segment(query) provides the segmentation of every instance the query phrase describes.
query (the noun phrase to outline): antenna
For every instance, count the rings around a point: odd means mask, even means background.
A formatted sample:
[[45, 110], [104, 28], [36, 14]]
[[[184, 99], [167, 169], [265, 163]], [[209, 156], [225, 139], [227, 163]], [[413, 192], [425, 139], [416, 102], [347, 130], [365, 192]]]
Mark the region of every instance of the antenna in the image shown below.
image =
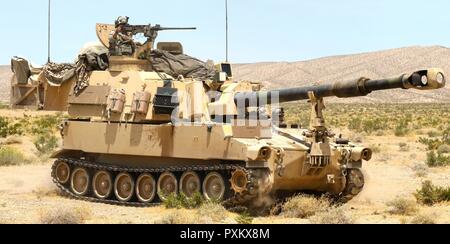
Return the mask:
[[51, 61], [51, 0], [48, 0], [48, 58], [47, 62], [50, 63]]
[[226, 62], [230, 61], [229, 60], [229, 42], [228, 25], [228, 0], [225, 0], [226, 19]]

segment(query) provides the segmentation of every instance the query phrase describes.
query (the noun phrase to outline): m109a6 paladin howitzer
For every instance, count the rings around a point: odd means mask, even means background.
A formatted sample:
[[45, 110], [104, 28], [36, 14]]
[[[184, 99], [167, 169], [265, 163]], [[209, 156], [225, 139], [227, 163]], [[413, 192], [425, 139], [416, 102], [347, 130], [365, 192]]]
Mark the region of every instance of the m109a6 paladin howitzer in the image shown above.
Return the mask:
[[[209, 200], [223, 201], [229, 206], [244, 205], [258, 207], [265, 205], [267, 197], [280, 192], [292, 192], [311, 191], [331, 194], [345, 202], [359, 194], [364, 188], [363, 162], [371, 160], [373, 152], [370, 148], [359, 146], [336, 136], [327, 128], [322, 112], [326, 96], [343, 98], [365, 96], [378, 90], [401, 89], [413, 89], [426, 90], [443, 88], [446, 82], [443, 71], [439, 69], [429, 69], [391, 79], [372, 80], [363, 78], [352, 81], [324, 85], [267, 91], [262, 91], [261, 84], [249, 81], [234, 81], [231, 64], [223, 63], [214, 66], [215, 75], [202, 78], [168, 74], [158, 69], [148, 59], [144, 60], [131, 56], [110, 57], [109, 69], [91, 71], [89, 78], [89, 86], [77, 93], [69, 94], [68, 118], [61, 127], [63, 142], [62, 148], [52, 156], [56, 159], [52, 169], [52, 176], [57, 186], [76, 199], [131, 206], [150, 206], [159, 203], [174, 194], [183, 194], [188, 197], [200, 194]], [[308, 99], [312, 103], [310, 128], [286, 128], [275, 121], [280, 114], [263, 113], [263, 106]]]

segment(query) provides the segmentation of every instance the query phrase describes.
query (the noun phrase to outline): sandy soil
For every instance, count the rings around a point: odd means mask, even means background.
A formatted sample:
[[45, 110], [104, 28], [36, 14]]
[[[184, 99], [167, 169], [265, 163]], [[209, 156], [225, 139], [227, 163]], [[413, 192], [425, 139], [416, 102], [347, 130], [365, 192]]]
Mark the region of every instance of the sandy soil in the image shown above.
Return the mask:
[[[162, 207], [156, 207], [140, 209], [136, 208], [120, 207], [76, 201], [64, 198], [55, 194], [55, 188], [51, 182], [50, 175], [51, 162], [38, 165], [33, 165], [13, 167], [0, 167], [0, 222], [7, 223], [39, 223], [43, 212], [62, 207], [69, 209], [81, 208], [89, 210], [90, 214], [87, 223], [153, 223], [172, 211], [183, 211], [189, 213], [185, 210], [167, 210]], [[376, 155], [374, 161], [365, 165], [365, 171], [367, 178], [367, 186], [361, 195], [345, 206], [345, 209], [353, 215], [357, 223], [400, 223], [412, 217], [394, 216], [387, 213], [386, 203], [399, 196], [409, 198], [419, 188], [423, 180], [430, 179], [437, 185], [450, 185], [450, 167], [444, 168], [430, 169], [428, 176], [424, 178], [418, 178], [412, 169], [412, 165], [417, 162], [423, 162], [425, 153], [422, 147], [415, 142], [415, 137], [405, 138], [383, 137], [367, 137], [367, 144], [388, 142], [381, 147], [387, 153]], [[438, 223], [450, 223], [450, 203], [432, 207], [421, 207], [421, 212], [435, 215]], [[294, 219], [287, 219], [279, 217], [270, 217], [266, 218], [256, 218], [253, 223], [308, 223], [308, 220]], [[410, 146], [410, 152], [400, 152], [398, 144], [406, 139]]]

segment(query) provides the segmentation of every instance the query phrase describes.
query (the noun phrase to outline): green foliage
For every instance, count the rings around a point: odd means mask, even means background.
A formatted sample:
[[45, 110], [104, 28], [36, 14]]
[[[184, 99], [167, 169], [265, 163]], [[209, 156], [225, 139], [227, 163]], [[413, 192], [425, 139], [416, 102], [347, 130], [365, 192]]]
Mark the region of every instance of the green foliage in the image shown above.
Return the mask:
[[[439, 140], [448, 141], [444, 144], [450, 145], [450, 128], [446, 129], [450, 123], [450, 110], [448, 104], [416, 104], [412, 106], [408, 104], [343, 104], [327, 103], [327, 107], [324, 111], [324, 115], [328, 125], [332, 129], [341, 128], [347, 128], [352, 131], [360, 133], [364, 132], [368, 134], [378, 135], [382, 131], [385, 135], [394, 134], [398, 136], [403, 136], [422, 129], [426, 129], [435, 128], [430, 134], [430, 138], [442, 136]], [[301, 102], [296, 103], [290, 103], [285, 105], [286, 119], [287, 124], [299, 123], [301, 121], [307, 123], [302, 123], [303, 126], [307, 125], [309, 116], [311, 109], [309, 104]]]
[[235, 219], [238, 224], [240, 224], [249, 225], [253, 223], [254, 219], [249, 213], [245, 212], [246, 213], [241, 214]]
[[6, 146], [0, 148], [0, 166], [7, 166], [20, 165], [26, 163], [27, 161], [23, 154], [18, 150], [14, 148]]
[[[437, 150], [441, 147], [443, 146], [447, 146], [448, 149], [450, 144], [450, 127], [443, 131], [442, 136], [438, 137], [439, 138], [434, 137], [430, 138], [423, 138], [423, 137], [419, 139], [419, 142], [427, 146], [428, 150]], [[449, 152], [444, 152], [447, 153]]]
[[348, 129], [351, 130], [359, 132], [362, 131], [362, 119], [358, 117], [357, 118], [353, 118], [349, 121], [348, 125]]
[[185, 194], [182, 193], [178, 194], [171, 194], [168, 196], [166, 198], [163, 202], [164, 206], [169, 209], [183, 209], [181, 208], [190, 209], [195, 209], [200, 207], [206, 202], [201, 194], [202, 193], [197, 193], [192, 196], [193, 197], [187, 197]]
[[23, 125], [19, 122], [21, 121], [13, 122], [9, 119], [4, 117], [0, 117], [0, 137], [2, 137], [4, 138], [10, 135], [23, 135], [25, 131], [24, 130]]
[[40, 153], [45, 154], [52, 152], [58, 145], [58, 140], [56, 136], [52, 134], [48, 133], [44, 134], [41, 134], [37, 135], [34, 141], [34, 143], [36, 147]]
[[422, 183], [422, 187], [414, 194], [416, 198], [419, 203], [431, 206], [438, 203], [442, 202], [446, 202], [450, 201], [450, 187], [444, 188], [446, 187], [442, 187], [436, 186], [430, 181], [426, 181]]
[[410, 123], [408, 119], [402, 119], [395, 128], [394, 130], [394, 134], [399, 137], [406, 136], [410, 131], [409, 127], [409, 123]]
[[40, 135], [48, 133], [56, 130], [58, 125], [61, 123], [61, 118], [58, 116], [48, 115], [46, 116], [40, 117], [33, 121], [31, 129], [31, 133], [34, 135]]
[[426, 163], [429, 167], [440, 167], [450, 165], [450, 156], [446, 156], [442, 154], [438, 153], [437, 155], [434, 150], [429, 152], [428, 152], [427, 156]]
[[0, 102], [0, 109], [9, 109], [9, 104], [2, 102]]
[[425, 138], [421, 137], [420, 139], [419, 137], [419, 142], [424, 145], [426, 145], [428, 150], [435, 150], [439, 148], [442, 144], [441, 140], [436, 138]]
[[27, 135], [42, 136], [55, 133], [57, 131], [57, 127], [61, 122], [63, 118], [61, 113], [57, 115], [49, 115], [38, 117], [29, 117], [25, 116], [24, 118], [16, 119], [8, 118], [4, 117], [0, 117], [0, 137], [4, 138], [13, 135]]
[[4, 117], [0, 117], [0, 137], [6, 137], [8, 134], [8, 129], [9, 123], [8, 119]]

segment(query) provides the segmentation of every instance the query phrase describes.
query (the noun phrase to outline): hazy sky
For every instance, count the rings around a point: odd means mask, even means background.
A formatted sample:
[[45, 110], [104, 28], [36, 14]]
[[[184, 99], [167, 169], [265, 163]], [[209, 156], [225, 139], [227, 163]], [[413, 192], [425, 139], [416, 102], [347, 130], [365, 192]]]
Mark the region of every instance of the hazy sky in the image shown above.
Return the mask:
[[[347, 54], [416, 45], [437, 45], [450, 46], [450, 1], [444, 0], [338, 0], [229, 0], [230, 22], [230, 59], [234, 62], [283, 61], [293, 61], [309, 59], [332, 55]], [[200, 58], [221, 61], [225, 59], [224, 0], [78, 0], [53, 0], [52, 57], [55, 62], [72, 61], [81, 47], [87, 42], [96, 41], [95, 23], [100, 22], [113, 23], [118, 15], [130, 15], [132, 24], [159, 24], [172, 27], [196, 26], [199, 30], [191, 32], [164, 32], [160, 34], [158, 41], [181, 41], [184, 45], [186, 53]], [[28, 58], [38, 64], [45, 63], [47, 54], [46, 46], [47, 26], [47, 0], [15, 0], [2, 2], [0, 14], [4, 24], [0, 49], [0, 64], [8, 64], [11, 56], [20, 55]]]

